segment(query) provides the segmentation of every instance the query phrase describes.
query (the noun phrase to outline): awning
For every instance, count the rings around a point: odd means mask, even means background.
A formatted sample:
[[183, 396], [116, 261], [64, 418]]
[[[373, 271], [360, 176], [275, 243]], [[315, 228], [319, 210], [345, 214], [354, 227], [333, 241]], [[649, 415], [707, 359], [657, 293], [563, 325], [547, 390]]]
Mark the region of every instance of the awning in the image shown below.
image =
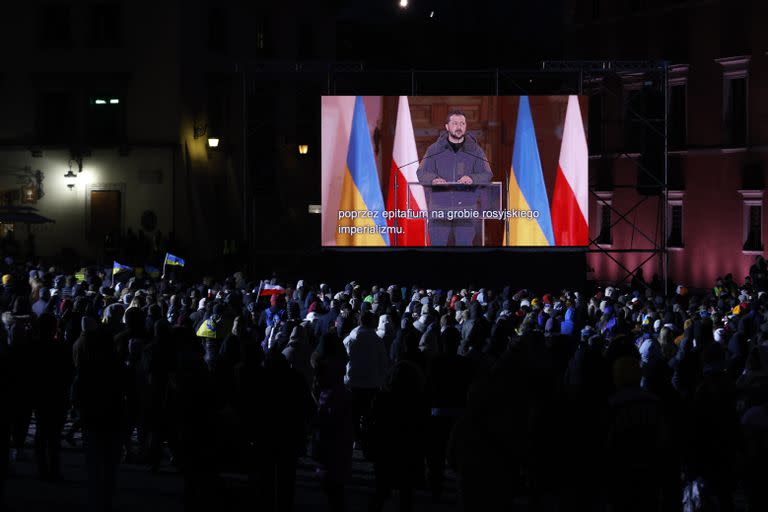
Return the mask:
[[11, 223], [34, 224], [55, 223], [55, 220], [43, 216], [37, 213], [36, 209], [32, 207], [22, 206], [5, 206], [0, 208], [0, 223]]

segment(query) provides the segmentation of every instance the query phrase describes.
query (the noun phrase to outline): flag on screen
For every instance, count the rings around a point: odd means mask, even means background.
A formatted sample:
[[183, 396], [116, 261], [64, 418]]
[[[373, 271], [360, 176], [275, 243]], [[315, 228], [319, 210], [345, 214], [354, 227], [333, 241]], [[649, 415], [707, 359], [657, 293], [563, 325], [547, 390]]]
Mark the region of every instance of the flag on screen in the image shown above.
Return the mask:
[[165, 259], [164, 261], [164, 265], [175, 266], [181, 266], [181, 267], [185, 266], [185, 260], [169, 253], [166, 253]]
[[560, 246], [584, 246], [588, 244], [588, 150], [580, 108], [577, 95], [570, 95], [568, 101], [552, 204], [552, 221], [556, 244]]
[[132, 271], [133, 269], [134, 268], [124, 265], [123, 265], [115, 261], [113, 261], [113, 269], [112, 274], [113, 276], [121, 272], [128, 271]]
[[161, 273], [161, 270], [155, 267], [150, 265], [146, 265], [144, 269], [145, 269], [146, 273], [152, 278], [156, 278], [160, 277]]
[[[355, 218], [339, 218], [336, 236], [336, 241], [338, 246], [390, 246], [389, 236], [386, 232], [379, 232], [379, 229], [387, 229], [387, 223], [383, 216], [384, 202], [370, 138], [366, 114], [362, 98], [356, 97], [341, 194], [339, 212], [372, 212], [376, 217], [359, 216]], [[353, 234], [343, 231], [348, 228], [365, 230]]]
[[512, 166], [509, 176], [507, 203], [508, 210], [521, 210], [525, 216], [528, 211], [538, 212], [538, 217], [531, 219], [525, 217], [509, 219], [504, 236], [504, 245], [519, 246], [554, 246], [554, 239], [550, 214], [550, 208], [542, 171], [535, 131], [528, 96], [521, 96], [520, 98], [512, 160]]
[[[418, 156], [407, 96], [400, 96], [399, 100], [390, 173], [389, 187], [386, 204], [387, 210], [392, 211], [398, 210], [403, 211], [410, 209], [414, 213], [427, 211], [425, 195], [422, 185], [408, 186], [408, 183], [418, 182], [416, 174], [418, 167]], [[425, 235], [425, 220], [416, 218], [387, 219], [389, 227], [403, 227], [403, 233], [393, 235], [397, 246], [423, 246], [428, 245]]]

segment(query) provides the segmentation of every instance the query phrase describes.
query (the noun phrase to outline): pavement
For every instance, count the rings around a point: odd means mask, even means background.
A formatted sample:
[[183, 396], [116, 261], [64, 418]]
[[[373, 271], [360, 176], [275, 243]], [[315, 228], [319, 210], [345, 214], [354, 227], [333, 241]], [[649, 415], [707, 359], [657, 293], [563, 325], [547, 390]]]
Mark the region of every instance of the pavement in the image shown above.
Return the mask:
[[[80, 436], [76, 435], [74, 447], [63, 442], [62, 453], [62, 466], [63, 482], [47, 482], [38, 479], [31, 441], [35, 429], [32, 424], [24, 456], [12, 464], [9, 479], [6, 483], [6, 502], [12, 512], [46, 512], [54, 510], [58, 512], [80, 512], [86, 509], [87, 499], [87, 485], [84, 460]], [[118, 489], [113, 508], [114, 512], [178, 512], [185, 510], [182, 501], [183, 480], [177, 470], [166, 460], [157, 473], [152, 473], [146, 465], [122, 463], [119, 468]], [[301, 458], [297, 472], [295, 512], [307, 511], [320, 512], [328, 509], [326, 498], [314, 473], [314, 465], [310, 459]], [[364, 460], [357, 449], [354, 454], [352, 480], [347, 487], [347, 511], [365, 511], [374, 487], [374, 477], [372, 464]], [[253, 506], [247, 499], [248, 491], [246, 475], [233, 473], [221, 474], [223, 483], [222, 502], [232, 503], [231, 511], [252, 510]], [[459, 512], [455, 477], [449, 473], [444, 497], [441, 504], [433, 504], [429, 495], [423, 491], [417, 491], [414, 496], [414, 510], [430, 512]], [[396, 490], [384, 511], [398, 511], [398, 498]]]

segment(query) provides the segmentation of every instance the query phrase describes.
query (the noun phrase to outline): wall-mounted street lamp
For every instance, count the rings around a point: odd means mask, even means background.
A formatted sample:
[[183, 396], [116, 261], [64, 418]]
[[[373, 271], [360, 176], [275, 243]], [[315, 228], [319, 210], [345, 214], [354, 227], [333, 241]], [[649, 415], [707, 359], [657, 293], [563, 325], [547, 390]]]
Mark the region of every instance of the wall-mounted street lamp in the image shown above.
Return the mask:
[[74, 187], [77, 176], [78, 175], [73, 172], [72, 167], [72, 162], [75, 162], [78, 166], [78, 174], [82, 172], [82, 156], [73, 154], [68, 163], [69, 169], [67, 173], [63, 176], [67, 179], [67, 186], [71, 191]]
[[304, 155], [308, 154], [309, 146], [306, 144], [299, 144], [298, 147], [298, 151], [300, 155]]
[[213, 149], [218, 148], [220, 140], [218, 137], [211, 136], [208, 133], [207, 124], [199, 125], [196, 122], [193, 127], [193, 135], [194, 139], [198, 139], [204, 137], [208, 134], [207, 142], [209, 148]]
[[73, 173], [70, 163], [69, 171], [63, 176], [67, 179], [67, 186], [70, 190], [74, 188], [75, 184], [75, 180], [77, 177], [77, 175]]

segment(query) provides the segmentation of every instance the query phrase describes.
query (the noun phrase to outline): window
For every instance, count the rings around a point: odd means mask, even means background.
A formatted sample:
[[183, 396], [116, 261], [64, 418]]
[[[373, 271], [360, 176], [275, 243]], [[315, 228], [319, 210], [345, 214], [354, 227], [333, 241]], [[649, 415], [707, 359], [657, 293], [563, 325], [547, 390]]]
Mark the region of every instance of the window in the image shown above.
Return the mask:
[[723, 68], [723, 144], [728, 147], [743, 147], [747, 145], [748, 134], [747, 130], [748, 122], [747, 108], [748, 96], [748, 68], [750, 60], [750, 56], [740, 56], [720, 59], [715, 59]]
[[58, 48], [71, 46], [72, 42], [70, 7], [67, 5], [57, 4], [43, 5], [38, 14], [38, 41], [40, 46], [44, 48]]
[[684, 83], [679, 85], [674, 85], [670, 87], [669, 111], [668, 115], [669, 143], [669, 149], [681, 149], [686, 146], [687, 138], [687, 87]]
[[225, 9], [220, 7], [214, 7], [209, 9], [208, 18], [208, 46], [209, 50], [219, 53], [227, 53], [229, 44], [228, 33], [228, 24], [227, 13]]
[[732, 147], [741, 147], [746, 145], [747, 125], [747, 88], [746, 77], [727, 79], [724, 85], [724, 137], [726, 145]]
[[743, 198], [743, 210], [744, 240], [743, 251], [748, 252], [762, 252], [763, 248], [762, 239], [762, 214], [763, 190], [739, 190]]
[[122, 95], [111, 93], [90, 95], [86, 109], [86, 136], [88, 141], [94, 144], [115, 144], [122, 141], [124, 133], [124, 103]]
[[91, 5], [89, 11], [89, 36], [88, 43], [91, 47], [100, 48], [116, 48], [121, 46], [123, 29], [122, 24], [122, 13], [120, 5], [108, 3]]
[[683, 191], [668, 191], [667, 230], [667, 248], [683, 248]]
[[74, 135], [78, 130], [78, 125], [73, 106], [73, 97], [71, 93], [62, 91], [42, 92], [38, 97], [37, 106], [37, 133], [39, 144], [66, 144], [74, 142]]
[[747, 237], [743, 248], [747, 251], [762, 251], [763, 246], [761, 234], [762, 228], [762, 206], [758, 205], [750, 205], [748, 208], [747, 233]]
[[600, 245], [612, 245], [612, 193], [608, 192], [598, 192], [598, 211], [600, 216], [599, 223], [600, 230], [596, 242]]

